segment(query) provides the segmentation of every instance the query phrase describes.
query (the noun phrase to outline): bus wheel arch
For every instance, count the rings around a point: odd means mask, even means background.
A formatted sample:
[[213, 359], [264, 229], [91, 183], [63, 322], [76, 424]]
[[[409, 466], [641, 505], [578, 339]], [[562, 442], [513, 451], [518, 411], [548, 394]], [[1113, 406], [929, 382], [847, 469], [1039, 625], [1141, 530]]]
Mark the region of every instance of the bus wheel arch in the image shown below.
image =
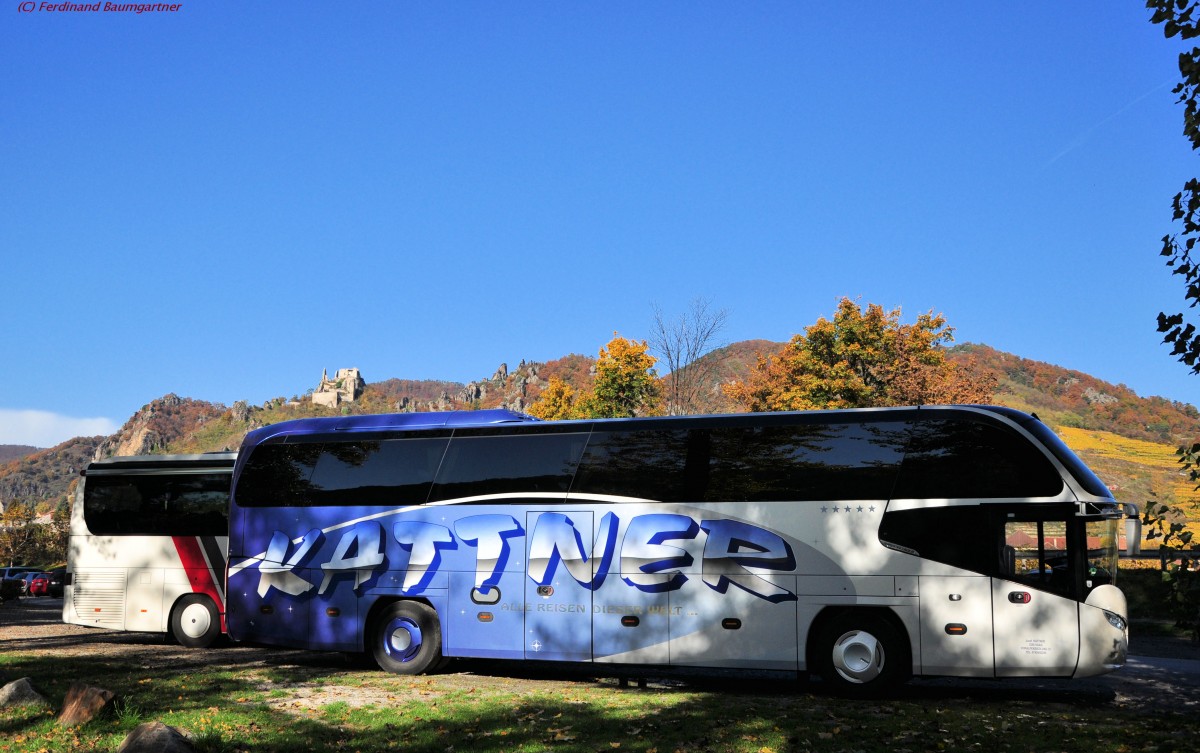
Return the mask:
[[436, 610], [427, 602], [411, 599], [401, 599], [375, 605], [372, 609], [365, 636], [367, 653], [371, 655], [382, 669], [393, 674], [412, 675], [433, 671], [443, 664], [441, 626]]
[[857, 697], [873, 697], [888, 692], [912, 677], [912, 651], [907, 631], [897, 616], [887, 608], [827, 608], [820, 613], [810, 629], [806, 653], [810, 670], [814, 671], [839, 694]]
[[221, 635], [221, 622], [219, 613], [211, 598], [205, 594], [191, 593], [183, 596], [176, 601], [171, 609], [169, 626], [171, 634], [179, 644], [192, 648], [206, 648], [214, 644]]

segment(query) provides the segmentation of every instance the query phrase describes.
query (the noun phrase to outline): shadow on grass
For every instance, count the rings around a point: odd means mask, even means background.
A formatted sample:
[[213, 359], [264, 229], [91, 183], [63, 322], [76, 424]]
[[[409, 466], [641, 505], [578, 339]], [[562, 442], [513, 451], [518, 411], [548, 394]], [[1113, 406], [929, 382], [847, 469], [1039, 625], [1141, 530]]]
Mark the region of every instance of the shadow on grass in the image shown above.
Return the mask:
[[[776, 750], [800, 750], [835, 738], [841, 748], [870, 751], [912, 746], [916, 735], [932, 730], [957, 744], [989, 744], [985, 731], [999, 716], [1040, 716], [1043, 729], [1083, 720], [1096, 727], [1092, 738], [1072, 725], [1062, 746], [1112, 743], [1135, 716], [1131, 707], [1117, 708], [1112, 680], [916, 680], [885, 700], [857, 701], [836, 697], [821, 682], [735, 674], [684, 675], [625, 670], [630, 687], [619, 687], [622, 667], [459, 660], [443, 674], [415, 678], [390, 676], [342, 654], [238, 645], [201, 650], [182, 648], [157, 635], [90, 630], [27, 638], [10, 637], [0, 613], [0, 674], [12, 679], [28, 676], [57, 709], [71, 683], [79, 680], [115, 691], [136, 713], [124, 719], [104, 717], [85, 727], [103, 749], [113, 749], [138, 721], [164, 721], [208, 738], [207, 752], [318, 750], [498, 751], [554, 749], [564, 751]], [[0, 739], [44, 737], [54, 729], [52, 717], [44, 711], [0, 709]], [[365, 706], [320, 700], [308, 705], [292, 703], [299, 687], [358, 686], [378, 691]], [[1037, 723], [1014, 726], [1021, 736], [1014, 744], [1057, 744], [1037, 736]], [[54, 610], [43, 605], [44, 614], [21, 615], [51, 625]]]

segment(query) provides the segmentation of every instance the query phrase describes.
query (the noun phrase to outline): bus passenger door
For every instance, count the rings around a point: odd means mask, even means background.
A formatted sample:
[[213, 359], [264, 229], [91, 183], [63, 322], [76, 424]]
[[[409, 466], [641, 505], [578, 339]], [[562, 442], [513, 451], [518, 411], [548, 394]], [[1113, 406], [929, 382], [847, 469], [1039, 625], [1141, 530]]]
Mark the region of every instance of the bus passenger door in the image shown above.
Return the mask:
[[509, 659], [521, 659], [525, 657], [524, 624], [526, 588], [525, 545], [525, 522], [510, 516], [508, 507], [499, 507], [496, 511], [476, 512], [456, 521], [453, 528], [458, 537], [468, 543], [467, 558], [458, 560], [458, 565], [449, 571], [446, 614], [441, 615], [445, 629], [444, 654], [451, 656]]
[[592, 647], [593, 515], [590, 511], [527, 512], [527, 576], [525, 580], [525, 658], [543, 660], [592, 661]]
[[1005, 524], [1005, 554], [1000, 577], [993, 579], [992, 600], [995, 625], [996, 673], [998, 677], [1029, 676], [1070, 676], [1075, 672], [1079, 651], [1079, 626], [1078, 605], [1070, 596], [1073, 580], [1067, 544], [1067, 523], [1063, 520], [1022, 519], [1017, 515], [1010, 515]]

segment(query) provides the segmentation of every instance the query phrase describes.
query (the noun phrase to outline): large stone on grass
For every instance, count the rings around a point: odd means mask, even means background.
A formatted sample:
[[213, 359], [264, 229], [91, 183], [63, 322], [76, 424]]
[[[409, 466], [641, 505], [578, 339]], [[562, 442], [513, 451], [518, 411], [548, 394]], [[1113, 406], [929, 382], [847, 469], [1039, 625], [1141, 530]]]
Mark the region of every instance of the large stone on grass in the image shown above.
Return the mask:
[[0, 708], [22, 705], [49, 705], [48, 700], [34, 689], [30, 678], [26, 677], [5, 684], [0, 690]]
[[188, 738], [177, 729], [160, 722], [143, 723], [137, 727], [129, 734], [118, 748], [117, 753], [195, 753], [196, 749]]
[[77, 682], [70, 686], [63, 704], [63, 708], [58, 718], [58, 724], [67, 727], [82, 725], [96, 717], [111, 703], [115, 694], [111, 691]]

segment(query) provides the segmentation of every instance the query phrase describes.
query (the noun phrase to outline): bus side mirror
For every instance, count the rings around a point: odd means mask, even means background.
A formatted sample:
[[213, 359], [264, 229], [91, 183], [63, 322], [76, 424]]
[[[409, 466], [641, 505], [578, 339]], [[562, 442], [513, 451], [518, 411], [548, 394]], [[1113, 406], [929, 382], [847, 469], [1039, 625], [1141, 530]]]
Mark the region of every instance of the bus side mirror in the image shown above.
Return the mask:
[[1137, 556], [1141, 554], [1142, 531], [1142, 522], [1140, 518], [1135, 515], [1125, 520], [1125, 536], [1126, 542], [1125, 551], [1128, 556]]

